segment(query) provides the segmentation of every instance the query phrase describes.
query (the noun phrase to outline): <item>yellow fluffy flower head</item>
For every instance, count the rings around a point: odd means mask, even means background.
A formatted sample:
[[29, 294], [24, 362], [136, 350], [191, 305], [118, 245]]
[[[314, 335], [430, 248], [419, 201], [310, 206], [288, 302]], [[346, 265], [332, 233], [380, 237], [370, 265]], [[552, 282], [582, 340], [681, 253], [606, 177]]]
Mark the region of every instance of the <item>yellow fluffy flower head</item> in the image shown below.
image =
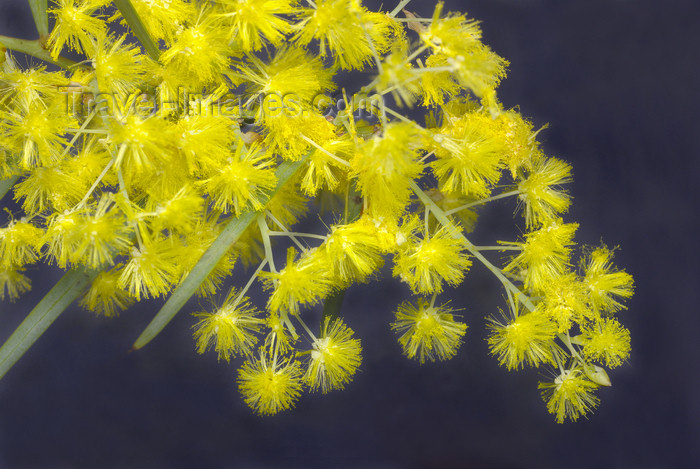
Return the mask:
[[341, 319], [332, 320], [327, 317], [323, 323], [320, 337], [314, 339], [306, 373], [304, 378], [313, 391], [320, 388], [324, 394], [335, 389], [343, 389], [352, 379], [361, 362], [361, 345], [358, 339], [353, 338], [353, 331], [345, 325]]
[[295, 260], [297, 251], [293, 248], [289, 248], [287, 254], [287, 263], [285, 268], [278, 272], [262, 272], [260, 277], [264, 284], [265, 288], [272, 291], [268, 304], [268, 308], [275, 313], [285, 312], [298, 313], [300, 305], [310, 305], [316, 303], [332, 292], [332, 286], [328, 274], [323, 263], [319, 262], [317, 257], [310, 253], [303, 254], [299, 259]]
[[195, 316], [202, 319], [194, 326], [195, 330], [194, 335], [197, 345], [198, 354], [204, 353], [207, 349], [212, 348], [218, 353], [218, 357], [227, 361], [234, 355], [250, 355], [258, 339], [256, 333], [264, 323], [264, 320], [257, 317], [259, 313], [247, 297], [242, 297], [235, 289], [231, 289], [223, 305], [212, 312], [206, 312], [196, 313]]
[[613, 251], [603, 246], [594, 250], [583, 260], [584, 282], [589, 293], [591, 303], [596, 310], [606, 312], [615, 312], [625, 308], [621, 301], [631, 297], [634, 291], [634, 282], [631, 275], [614, 267], [612, 263]]
[[467, 196], [487, 197], [501, 176], [502, 159], [505, 147], [498, 125], [491, 117], [483, 113], [473, 112], [465, 115], [458, 119], [452, 119], [436, 133], [432, 137], [432, 146], [438, 158], [432, 163], [433, 170], [440, 183], [441, 190], [448, 193], [455, 192]]
[[[547, 406], [559, 422], [584, 415], [598, 404], [591, 391], [611, 383], [606, 370], [620, 365], [630, 355], [630, 334], [614, 317], [634, 291], [633, 277], [612, 264], [612, 249], [583, 249], [577, 273], [572, 268], [577, 224], [563, 218], [572, 200], [563, 187], [571, 180], [571, 166], [544, 153], [533, 127], [514, 103], [505, 108], [496, 89], [509, 64], [483, 43], [479, 23], [463, 14], [444, 12], [440, 1], [429, 18], [406, 10], [408, 0], [372, 11], [357, 0], [50, 0], [30, 0], [39, 38], [31, 40], [0, 36], [0, 197], [7, 202], [8, 217], [0, 227], [0, 299], [11, 301], [30, 290], [39, 262], [67, 272], [0, 348], [0, 379], [49, 324], [74, 301], [91, 312], [110, 318], [140, 300], [169, 297], [133, 345], [137, 350], [153, 339], [193, 295], [207, 300], [212, 308], [195, 313], [192, 332], [197, 353], [213, 350], [220, 360], [239, 362], [238, 388], [248, 406], [262, 416], [292, 408], [303, 390], [327, 392], [348, 387], [362, 362], [360, 341], [340, 316], [346, 294], [362, 294], [385, 274], [384, 261], [391, 255], [394, 274], [416, 298], [398, 304], [390, 324], [405, 355], [422, 363], [448, 360], [456, 355], [467, 329], [441, 295], [446, 286], [460, 286], [473, 263], [479, 263], [503, 285], [512, 316], [490, 321], [489, 352], [509, 370], [548, 364], [560, 369], [550, 383], [541, 384]], [[489, 242], [476, 225], [483, 209], [498, 201], [524, 213], [505, 242]], [[49, 65], [24, 67], [14, 52], [30, 56]], [[402, 108], [421, 102], [422, 115]]]
[[173, 41], [168, 50], [162, 53], [160, 60], [167, 67], [173, 70], [177, 70], [180, 75], [187, 78], [197, 85], [208, 85], [221, 80], [223, 76], [228, 70], [230, 63], [230, 49], [226, 41], [227, 36], [222, 27], [221, 19], [217, 16], [205, 4], [200, 11], [196, 22], [184, 28], [176, 34]]
[[624, 360], [628, 357], [631, 349], [630, 342], [630, 332], [616, 320], [612, 318], [605, 318], [599, 321], [583, 326], [580, 341], [583, 345], [583, 350], [586, 357], [599, 362], [603, 362], [610, 368], [614, 368], [621, 365]]
[[557, 325], [540, 312], [536, 311], [525, 314], [521, 314], [513, 319], [502, 321], [491, 318], [489, 327], [492, 331], [488, 341], [491, 354], [497, 356], [500, 364], [510, 370], [522, 368], [524, 364], [535, 367], [543, 363], [555, 364], [554, 354], [557, 348], [554, 339], [557, 333]]
[[593, 393], [598, 386], [587, 378], [581, 370], [574, 369], [572, 370], [565, 370], [555, 378], [553, 382], [540, 382], [539, 387], [542, 391], [542, 396], [546, 403], [548, 411], [555, 416], [558, 423], [562, 423], [567, 418], [575, 422], [580, 416], [583, 416], [597, 407], [599, 400]]
[[405, 355], [409, 358], [417, 358], [423, 365], [426, 360], [431, 361], [439, 360], [444, 361], [453, 357], [461, 343], [467, 328], [466, 324], [456, 321], [452, 315], [453, 310], [445, 305], [439, 306], [432, 305], [423, 298], [419, 298], [416, 304], [405, 302], [399, 306], [395, 314], [395, 320], [390, 326], [399, 336], [399, 342], [402, 346]]
[[52, 58], [56, 59], [65, 45], [71, 50], [89, 53], [94, 50], [93, 43], [94, 39], [103, 35], [107, 26], [99, 17], [95, 17], [98, 10], [105, 2], [101, 0], [56, 0], [57, 6], [49, 10], [55, 19], [56, 24], [48, 39], [51, 49]]
[[558, 186], [571, 182], [571, 165], [555, 158], [539, 158], [533, 165], [526, 176], [518, 183], [519, 197], [524, 203], [526, 222], [528, 227], [540, 226], [555, 219], [561, 214], [567, 211], [570, 204], [570, 198], [566, 191], [562, 190]]
[[281, 411], [293, 407], [298, 399], [302, 388], [302, 371], [300, 365], [293, 361], [283, 361], [277, 362], [271, 359], [261, 352], [259, 358], [247, 361], [239, 371], [238, 378], [239, 389], [242, 394], [247, 405], [257, 413], [261, 415], [273, 415]]
[[505, 272], [511, 272], [524, 276], [524, 287], [539, 291], [547, 289], [550, 281], [562, 275], [570, 264], [570, 254], [573, 243], [573, 236], [579, 224], [571, 223], [565, 224], [558, 220], [538, 230], [527, 233], [524, 243], [503, 243], [522, 247], [521, 253], [514, 257], [504, 269]]
[[409, 285], [414, 293], [427, 294], [434, 292], [440, 293], [443, 289], [442, 285], [444, 281], [453, 287], [462, 282], [463, 278], [471, 263], [466, 254], [464, 240], [457, 235], [454, 227], [443, 227], [434, 234], [414, 243], [409, 243], [405, 248], [401, 249], [395, 258], [394, 275], [398, 276]]
[[289, 0], [220, 0], [220, 4], [224, 10], [221, 14], [229, 23], [231, 42], [233, 42], [243, 50], [247, 52], [258, 50], [263, 46], [266, 40], [277, 46], [284, 42], [285, 34], [291, 31], [290, 23], [281, 15], [287, 15], [295, 11], [292, 7], [294, 2]]
[[374, 226], [365, 224], [362, 219], [350, 224], [332, 226], [330, 234], [322, 245], [323, 251], [331, 268], [331, 273], [343, 283], [355, 281], [363, 282], [383, 264], [380, 249], [377, 245]]
[[409, 181], [418, 176], [422, 171], [422, 165], [418, 160], [418, 146], [421, 139], [421, 132], [414, 124], [399, 122], [390, 124], [385, 128], [382, 135], [373, 137], [362, 145], [351, 162], [351, 174], [357, 176], [359, 190], [368, 202], [370, 214], [380, 217], [395, 217], [403, 212], [410, 196]]
[[322, 58], [331, 54], [339, 66], [344, 69], [363, 69], [373, 59], [373, 48], [375, 53], [380, 53], [385, 51], [390, 43], [390, 38], [398, 34], [400, 30], [388, 15], [366, 11], [359, 0], [319, 0], [307, 8], [300, 8], [299, 15], [301, 21], [294, 26], [296, 33], [295, 39], [302, 45], [306, 46], [313, 40], [318, 40]]

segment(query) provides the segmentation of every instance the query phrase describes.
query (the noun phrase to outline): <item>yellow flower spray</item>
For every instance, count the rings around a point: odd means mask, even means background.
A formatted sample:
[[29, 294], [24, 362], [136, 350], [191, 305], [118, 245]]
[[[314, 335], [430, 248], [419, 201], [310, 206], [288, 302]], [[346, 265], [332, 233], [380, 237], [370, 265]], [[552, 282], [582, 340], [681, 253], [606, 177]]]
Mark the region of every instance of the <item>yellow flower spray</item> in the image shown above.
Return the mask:
[[[29, 41], [0, 36], [0, 196], [12, 197], [22, 206], [0, 230], [0, 299], [12, 302], [32, 288], [27, 268], [40, 261], [68, 271], [0, 349], [0, 376], [4, 375], [60, 313], [74, 301], [96, 314], [111, 316], [145, 298], [162, 297], [168, 299], [133, 346], [138, 350], [155, 337], [193, 294], [210, 299], [212, 309], [195, 313], [194, 335], [197, 353], [213, 350], [221, 360], [242, 360], [237, 383], [246, 403], [261, 416], [292, 408], [304, 390], [327, 392], [347, 387], [361, 365], [362, 345], [352, 329], [353, 311], [340, 318], [343, 294], [352, 284], [374, 282], [386, 261], [416, 298], [397, 305], [391, 326], [405, 355], [422, 363], [455, 358], [468, 330], [463, 318], [437, 296], [464, 283], [472, 264], [482, 263], [504, 287], [507, 313], [489, 317], [489, 350], [506, 369], [551, 367], [552, 381], [540, 383], [546, 405], [558, 422], [583, 416], [600, 403], [594, 392], [611, 382], [604, 368], [620, 366], [630, 353], [630, 335], [616, 318], [634, 289], [632, 277], [612, 264], [613, 251], [604, 246], [583, 249], [577, 271], [574, 235], [579, 224], [563, 221], [571, 200], [564, 186], [571, 181], [571, 166], [542, 152], [533, 126], [514, 109], [505, 109], [495, 95], [508, 63], [482, 42], [478, 23], [459, 13], [444, 13], [440, 2], [428, 18], [408, 11], [404, 0], [390, 11], [370, 11], [358, 0], [222, 0], [55, 0], [46, 12], [30, 1], [41, 39]], [[522, 213], [521, 238], [477, 247], [467, 237], [486, 204], [509, 198]], [[331, 224], [311, 233], [294, 231], [296, 223], [310, 215], [312, 197]], [[335, 90], [337, 73], [372, 72], [361, 90]], [[28, 54], [65, 70], [48, 72], [44, 66], [22, 69], [13, 51]], [[249, 281], [217, 300], [234, 269], [247, 269]], [[415, 121], [399, 108], [419, 106], [427, 111], [425, 122]], [[269, 296], [260, 304], [247, 293], [257, 281]], [[85, 56], [78, 64], [60, 55], [67, 50]], [[319, 323], [310, 312], [322, 303], [324, 314]], [[134, 42], [118, 25], [128, 28], [139, 41]]]

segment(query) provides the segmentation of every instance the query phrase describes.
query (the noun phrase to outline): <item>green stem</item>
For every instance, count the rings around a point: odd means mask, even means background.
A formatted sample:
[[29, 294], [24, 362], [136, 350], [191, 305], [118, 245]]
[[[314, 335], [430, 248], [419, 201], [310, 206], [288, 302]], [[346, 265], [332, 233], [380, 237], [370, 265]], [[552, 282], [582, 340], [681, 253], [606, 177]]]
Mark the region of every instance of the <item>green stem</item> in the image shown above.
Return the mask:
[[573, 346], [568, 331], [565, 333], [559, 333], [557, 336], [561, 342], [565, 344], [567, 348], [570, 352], [572, 356], [576, 358], [580, 363], [586, 363], [583, 359]]
[[[476, 258], [498, 278], [504, 286], [507, 289], [526, 307], [531, 311], [535, 309], [534, 305], [528, 296], [526, 295], [505, 276], [500, 269], [495, 266], [479, 252], [477, 248], [460, 232], [461, 237], [465, 243], [467, 250]], [[411, 188], [425, 206], [429, 206], [430, 210], [439, 222], [444, 226], [453, 226], [453, 224], [444, 211], [438, 207], [435, 203], [424, 191], [419, 188], [415, 182], [411, 181], [410, 184]]]
[[60, 56], [54, 60], [48, 51], [42, 47], [40, 40], [28, 40], [9, 37], [0, 35], [0, 44], [11, 50], [22, 53], [27, 54], [63, 68], [69, 70], [77, 65], [77, 63], [69, 59]]
[[259, 273], [264, 267], [268, 263], [265, 258], [259, 265], [251, 276], [246, 284], [242, 290], [238, 294], [234, 300], [232, 304], [232, 309], [236, 310], [235, 309], [242, 300], [249, 289], [257, 278]]
[[32, 13], [33, 18], [38, 32], [41, 38], [46, 37], [49, 33], [49, 28], [47, 8], [47, 0], [28, 0]]
[[96, 110], [93, 110], [86, 119], [79, 129], [68, 129], [72, 132], [75, 132], [75, 134], [68, 144], [65, 147], [62, 153], [59, 158], [59, 160], [63, 160], [63, 159], [69, 152], [73, 147], [73, 146], [79, 138], [81, 133], [85, 132], [87, 126], [96, 114]]
[[280, 232], [272, 231], [268, 232], [270, 236], [277, 235], [284, 235], [289, 237], [297, 246], [301, 252], [307, 252], [308, 250], [305, 246], [301, 244], [295, 235], [297, 233], [290, 233], [284, 225], [278, 220], [274, 216], [270, 211], [266, 211], [266, 216], [270, 218], [279, 228], [284, 230]]
[[350, 167], [350, 163], [347, 161], [340, 158], [319, 145], [311, 139], [304, 135], [305, 134], [300, 133], [299, 136], [306, 141], [328, 156], [335, 161], [343, 166]]
[[291, 238], [297, 237], [306, 238], [311, 238], [320, 240], [325, 241], [327, 238], [327, 236], [320, 235], [309, 233], [298, 232], [282, 231], [268, 231], [268, 236], [285, 236]]
[[427, 23], [434, 22], [432, 18], [411, 17], [407, 18], [394, 18], [394, 21], [401, 22], [406, 22]]
[[301, 324], [303, 328], [314, 342], [318, 339], [316, 337], [303, 320], [299, 315], [294, 316], [300, 324]]
[[94, 182], [85, 195], [75, 208], [77, 210], [83, 207], [87, 202], [89, 198], [112, 166], [114, 162], [114, 159], [110, 159], [110, 160], [96, 180]]
[[493, 196], [486, 198], [446, 211], [446, 215], [452, 215], [452, 214], [471, 207], [487, 203], [493, 201], [521, 194], [517, 189], [512, 191], [506, 192]]
[[422, 53], [430, 47], [431, 46], [425, 45], [424, 45], [413, 51], [413, 52], [405, 61], [406, 63], [410, 63]]
[[[386, 106], [384, 106], [384, 110], [393, 116], [406, 123], [413, 124], [422, 129], [424, 128], [418, 124], [414, 121], [399, 113], [393, 110]], [[400, 86], [393, 86], [381, 92], [380, 95], [384, 95], [396, 89]], [[409, 82], [407, 80], [404, 84]], [[413, 81], [415, 80], [410, 80]]]
[[390, 17], [394, 17], [412, 0], [402, 0], [389, 14]]
[[268, 226], [267, 225], [264, 214], [262, 214], [257, 217], [257, 222], [261, 235], [263, 242], [265, 257], [270, 267], [270, 272], [277, 272], [274, 262], [274, 257], [273, 255]]
[[141, 19], [132, 4], [130, 0], [114, 0], [114, 4], [119, 10], [122, 16], [129, 26], [134, 34], [139, 40], [148, 54], [155, 60], [158, 61], [161, 52], [157, 44], [151, 37]]

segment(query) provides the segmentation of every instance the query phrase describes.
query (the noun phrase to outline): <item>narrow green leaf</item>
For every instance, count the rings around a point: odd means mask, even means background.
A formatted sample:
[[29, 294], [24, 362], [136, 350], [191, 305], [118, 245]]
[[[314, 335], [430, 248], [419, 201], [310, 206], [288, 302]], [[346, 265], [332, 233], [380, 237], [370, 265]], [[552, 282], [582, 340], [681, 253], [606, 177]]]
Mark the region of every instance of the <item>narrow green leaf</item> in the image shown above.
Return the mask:
[[114, 0], [114, 3], [119, 10], [122, 16], [129, 26], [134, 34], [139, 40], [148, 54], [156, 61], [159, 59], [161, 52], [157, 44], [151, 37], [132, 4], [130, 0]]
[[[224, 255], [260, 213], [251, 211], [245, 213], [238, 217], [231, 220], [217, 238], [202, 256], [190, 273], [176, 288], [163, 306], [134, 343], [133, 349], [140, 349], [151, 341], [173, 318], [196, 291]], [[278, 182], [276, 187], [269, 197], [273, 196], [284, 186], [307, 159], [308, 155], [295, 162], [283, 162], [276, 171]]]
[[6, 179], [0, 180], [0, 201], [14, 185], [20, 177], [19, 175], [15, 175], [10, 177]]
[[0, 379], [36, 341], [62, 312], [82, 293], [96, 276], [99, 271], [87, 271], [76, 269], [67, 272], [51, 290], [30, 313], [7, 340], [0, 349]]
[[39, 40], [28, 40], [9, 37], [0, 35], [0, 46], [4, 46], [8, 49], [27, 54], [66, 69], [70, 69], [78, 64], [71, 60], [59, 56], [56, 60], [53, 59], [48, 51], [42, 47]]
[[47, 0], [28, 0], [32, 13], [36, 27], [40, 37], [46, 37], [49, 32], [48, 26], [49, 26], [48, 20], [47, 5]]

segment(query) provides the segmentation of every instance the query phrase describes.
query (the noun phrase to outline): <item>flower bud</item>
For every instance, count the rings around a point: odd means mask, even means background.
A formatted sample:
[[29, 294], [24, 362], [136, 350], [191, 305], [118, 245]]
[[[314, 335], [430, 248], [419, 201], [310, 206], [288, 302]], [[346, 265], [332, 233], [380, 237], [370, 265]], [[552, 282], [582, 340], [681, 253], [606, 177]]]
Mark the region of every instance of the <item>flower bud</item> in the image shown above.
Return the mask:
[[611, 382], [609, 377], [605, 369], [599, 366], [595, 365], [586, 365], [584, 368], [584, 372], [589, 379], [595, 383], [602, 386], [611, 386]]

